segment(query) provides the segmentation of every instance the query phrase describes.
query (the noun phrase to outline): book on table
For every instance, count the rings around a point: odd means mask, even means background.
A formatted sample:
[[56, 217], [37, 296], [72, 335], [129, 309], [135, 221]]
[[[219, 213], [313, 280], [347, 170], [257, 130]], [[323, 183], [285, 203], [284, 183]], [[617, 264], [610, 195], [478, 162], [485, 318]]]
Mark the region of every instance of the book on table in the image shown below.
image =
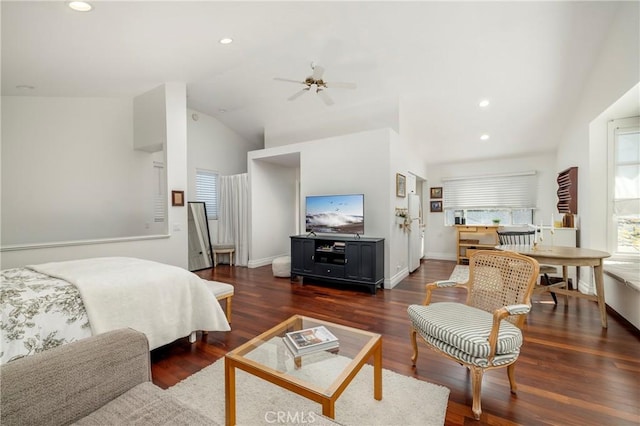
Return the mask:
[[301, 330], [286, 333], [285, 337], [283, 339], [286, 345], [294, 355], [302, 355], [318, 351], [335, 349], [339, 347], [339, 342], [336, 336], [331, 333], [325, 326], [318, 326]]

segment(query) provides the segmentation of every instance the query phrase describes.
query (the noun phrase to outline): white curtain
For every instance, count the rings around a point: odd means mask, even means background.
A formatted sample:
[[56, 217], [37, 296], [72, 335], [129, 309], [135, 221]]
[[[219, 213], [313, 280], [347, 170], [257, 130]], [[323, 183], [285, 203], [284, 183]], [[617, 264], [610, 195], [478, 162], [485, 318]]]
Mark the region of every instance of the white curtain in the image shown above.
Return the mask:
[[219, 198], [218, 239], [218, 243], [225, 244], [235, 244], [235, 264], [241, 266], [247, 266], [249, 257], [248, 248], [249, 212], [249, 200], [248, 177], [247, 173], [220, 177]]

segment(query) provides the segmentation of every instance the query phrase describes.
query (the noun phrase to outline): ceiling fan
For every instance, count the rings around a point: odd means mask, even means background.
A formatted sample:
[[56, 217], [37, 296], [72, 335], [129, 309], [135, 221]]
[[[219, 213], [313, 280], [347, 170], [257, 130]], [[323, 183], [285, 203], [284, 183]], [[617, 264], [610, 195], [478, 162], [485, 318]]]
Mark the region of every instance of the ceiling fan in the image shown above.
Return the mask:
[[295, 93], [287, 99], [291, 101], [294, 100], [310, 90], [315, 86], [315, 91], [326, 105], [334, 105], [333, 101], [326, 92], [326, 89], [331, 88], [335, 88], [356, 89], [356, 83], [340, 83], [336, 82], [330, 83], [323, 80], [324, 68], [312, 62], [311, 64], [311, 68], [313, 72], [311, 76], [309, 76], [303, 81], [281, 78], [276, 77], [275, 80], [296, 83], [305, 85], [306, 87]]

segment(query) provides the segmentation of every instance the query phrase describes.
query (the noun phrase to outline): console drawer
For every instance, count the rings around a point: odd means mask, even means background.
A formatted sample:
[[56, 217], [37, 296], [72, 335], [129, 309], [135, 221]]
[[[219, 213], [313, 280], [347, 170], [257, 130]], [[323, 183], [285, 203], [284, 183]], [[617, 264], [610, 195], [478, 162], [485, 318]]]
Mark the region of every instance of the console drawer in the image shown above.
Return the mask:
[[344, 278], [345, 274], [345, 269], [343, 265], [330, 264], [316, 263], [314, 271], [316, 274], [321, 275], [328, 277], [339, 278]]

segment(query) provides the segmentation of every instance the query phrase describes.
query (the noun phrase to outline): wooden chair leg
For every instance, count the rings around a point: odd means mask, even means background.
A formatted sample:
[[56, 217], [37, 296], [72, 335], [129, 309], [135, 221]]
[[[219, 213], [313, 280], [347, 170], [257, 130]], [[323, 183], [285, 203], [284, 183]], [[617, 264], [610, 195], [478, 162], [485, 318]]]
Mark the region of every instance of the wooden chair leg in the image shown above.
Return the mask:
[[[545, 285], [551, 285], [550, 279], [547, 273], [545, 273], [544, 275], [543, 273], [543, 278], [545, 281]], [[555, 305], [557, 305], [557, 297], [555, 293], [551, 292], [550, 293], [551, 295]]]
[[517, 386], [515, 378], [515, 363], [508, 365], [507, 369], [508, 379], [509, 377], [510, 389], [512, 394], [516, 394], [517, 390]]
[[481, 407], [481, 390], [483, 374], [484, 370], [479, 367], [473, 366], [470, 368], [472, 377], [472, 411], [475, 419], [479, 421], [482, 412]]
[[416, 332], [415, 328], [412, 327], [410, 331], [410, 336], [413, 349], [413, 353], [411, 358], [412, 364], [415, 368], [417, 359], [418, 353], [418, 349], [417, 345], [416, 336], [417, 332]]

